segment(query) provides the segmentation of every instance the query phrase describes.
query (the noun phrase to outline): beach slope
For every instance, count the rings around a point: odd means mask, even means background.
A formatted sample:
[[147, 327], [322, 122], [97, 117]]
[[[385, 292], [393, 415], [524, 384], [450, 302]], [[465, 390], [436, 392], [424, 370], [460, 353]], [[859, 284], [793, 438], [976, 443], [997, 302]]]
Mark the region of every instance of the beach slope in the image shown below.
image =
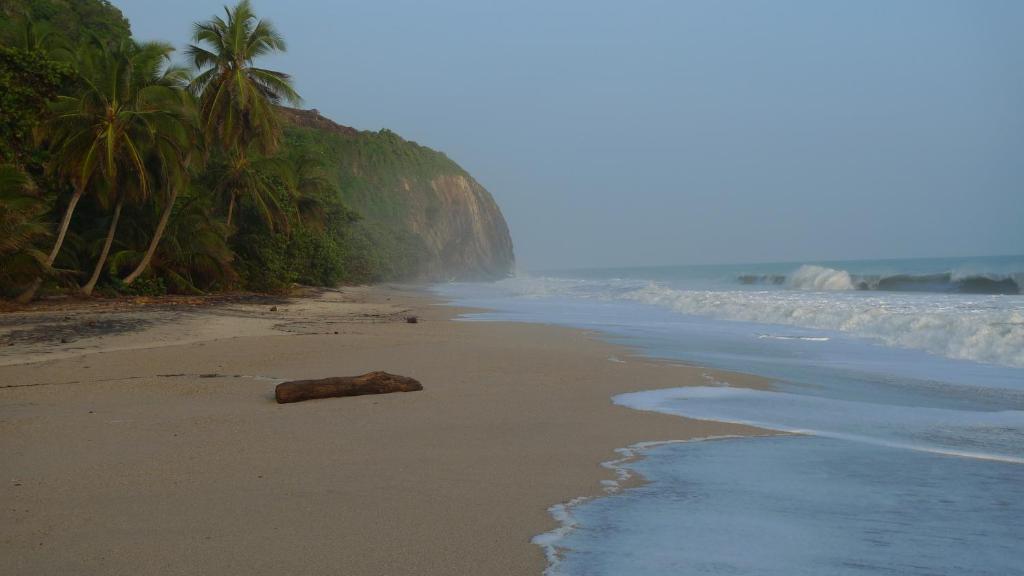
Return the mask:
[[[725, 380], [737, 385], [764, 385], [750, 377], [637, 358], [582, 331], [538, 325], [451, 321], [456, 311], [417, 291], [379, 287], [318, 292], [273, 304], [257, 300], [206, 306], [69, 307], [2, 315], [0, 329], [0, 502], [6, 519], [0, 526], [0, 574], [347, 574], [541, 574], [546, 563], [542, 552], [530, 538], [555, 526], [546, 508], [579, 496], [598, 494], [611, 472], [599, 464], [615, 457], [614, 449], [634, 443], [753, 432], [750, 428], [634, 411], [611, 404], [610, 396], [624, 392]], [[423, 392], [329, 399], [280, 406], [273, 401], [273, 386], [282, 380], [360, 374], [374, 369], [410, 376], [423, 382]]]

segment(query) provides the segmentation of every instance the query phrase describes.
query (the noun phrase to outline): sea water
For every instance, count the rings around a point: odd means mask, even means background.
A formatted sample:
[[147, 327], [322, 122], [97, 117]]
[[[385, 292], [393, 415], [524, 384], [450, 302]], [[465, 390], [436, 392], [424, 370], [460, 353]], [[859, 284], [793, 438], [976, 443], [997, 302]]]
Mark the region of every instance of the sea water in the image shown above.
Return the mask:
[[798, 263], [562, 271], [520, 276], [492, 284], [447, 284], [436, 289], [457, 303], [491, 309], [466, 319], [544, 322], [591, 329], [648, 355], [766, 376], [775, 383], [770, 391], [747, 390], [709, 379], [707, 385], [625, 394], [609, 400], [635, 409], [748, 424], [797, 435], [661, 444], [635, 449], [645, 457], [618, 464], [624, 473], [639, 472], [649, 484], [553, 509], [564, 528], [536, 539], [549, 553], [549, 574], [583, 575], [616, 574], [949, 574], [1024, 575], [1024, 284], [1024, 257]]

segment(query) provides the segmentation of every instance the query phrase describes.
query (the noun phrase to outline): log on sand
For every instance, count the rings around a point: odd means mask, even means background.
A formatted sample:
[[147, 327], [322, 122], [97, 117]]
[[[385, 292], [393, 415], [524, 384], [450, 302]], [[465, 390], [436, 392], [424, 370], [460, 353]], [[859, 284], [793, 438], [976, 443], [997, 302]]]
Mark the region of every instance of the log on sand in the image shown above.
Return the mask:
[[416, 379], [380, 371], [375, 371], [363, 375], [351, 377], [336, 377], [313, 380], [301, 380], [284, 382], [276, 386], [275, 396], [277, 403], [290, 403], [312, 399], [398, 392], [422, 391], [422, 385]]

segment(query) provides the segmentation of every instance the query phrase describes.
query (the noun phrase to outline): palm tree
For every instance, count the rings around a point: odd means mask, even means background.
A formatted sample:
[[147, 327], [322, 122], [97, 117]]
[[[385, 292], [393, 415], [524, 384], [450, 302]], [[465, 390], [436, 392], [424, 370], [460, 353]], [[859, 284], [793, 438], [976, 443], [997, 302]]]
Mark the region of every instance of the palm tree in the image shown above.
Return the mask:
[[[213, 216], [212, 204], [214, 197], [198, 180], [190, 183], [179, 192], [170, 217], [166, 221], [161, 240], [155, 247], [149, 266], [157, 275], [168, 283], [168, 287], [177, 292], [199, 293], [211, 287], [228, 285], [238, 278], [231, 266], [234, 255], [227, 243], [224, 223]], [[140, 252], [129, 248], [110, 255], [111, 265], [120, 268], [125, 264], [138, 262]]]
[[22, 17], [16, 26], [12, 27], [12, 44], [26, 51], [35, 52], [35, 51], [46, 52], [56, 42], [58, 42], [62, 39], [55, 38], [48, 26], [44, 23], [37, 23], [28, 15]]
[[[133, 271], [124, 278], [123, 284], [130, 285], [147, 270], [164, 234], [180, 191], [188, 186], [191, 176], [191, 171], [194, 167], [193, 158], [202, 157], [199, 153], [201, 140], [195, 115], [196, 111], [195, 101], [187, 91], [182, 90], [178, 92], [180, 98], [181, 109], [184, 113], [183, 120], [187, 122], [186, 126], [190, 135], [190, 142], [181, 161], [168, 164], [162, 181], [166, 197], [162, 214], [152, 235], [146, 251]], [[169, 155], [173, 155], [176, 150], [168, 150]]]
[[67, 38], [63, 35], [54, 31], [52, 25], [46, 21], [36, 22], [28, 12], [11, 19], [8, 25], [0, 28], [0, 39], [9, 46], [29, 52], [45, 54], [49, 59], [64, 62], [72, 61], [74, 52]]
[[287, 216], [278, 195], [287, 187], [290, 177], [290, 167], [285, 159], [278, 157], [267, 157], [259, 156], [254, 158], [244, 157], [235, 157], [228, 163], [214, 167], [210, 172], [215, 181], [214, 190], [218, 197], [227, 197], [228, 203], [227, 226], [230, 227], [237, 201], [244, 198], [249, 200], [270, 230], [286, 230], [288, 226]]
[[321, 159], [307, 153], [289, 154], [288, 164], [287, 185], [298, 224], [322, 231], [325, 226], [327, 217], [325, 198], [335, 192], [331, 184], [324, 174], [324, 165]]
[[212, 218], [209, 203], [212, 199], [207, 191], [192, 187], [178, 204], [168, 225], [165, 239], [156, 255], [154, 267], [160, 271], [160, 275], [172, 283], [176, 290], [196, 292], [234, 282], [238, 278], [231, 265], [234, 256], [225, 239], [224, 223]]
[[[231, 168], [228, 172], [237, 181], [245, 181], [238, 176], [248, 171], [247, 158], [250, 147], [265, 155], [275, 151], [280, 141], [280, 127], [275, 109], [281, 102], [300, 103], [300, 97], [294, 89], [289, 74], [254, 66], [256, 58], [286, 49], [286, 44], [271, 22], [257, 18], [248, 0], [241, 0], [233, 8], [225, 7], [225, 18], [216, 16], [205, 22], [196, 23], [193, 38], [195, 43], [186, 50], [197, 73], [192, 85], [199, 98], [199, 111], [204, 133], [227, 154]], [[237, 198], [244, 189], [228, 188], [227, 224], [230, 229]]]
[[[104, 192], [103, 199], [115, 205], [107, 233], [92, 275], [82, 289], [85, 295], [91, 294], [100, 276], [111, 247], [125, 200], [147, 198], [153, 189], [153, 180], [171, 173], [187, 154], [190, 143], [178, 93], [185, 71], [167, 65], [173, 48], [167, 44], [154, 42], [140, 43], [127, 41], [112, 47], [100, 45], [84, 53], [78, 65], [78, 76], [84, 87], [80, 95], [59, 97], [55, 104], [50, 124], [54, 145], [53, 165], [73, 183], [74, 193], [63, 217], [56, 242], [46, 263], [51, 266], [58, 253], [76, 205], [86, 190]], [[30, 299], [39, 285], [37, 281], [22, 299]]]

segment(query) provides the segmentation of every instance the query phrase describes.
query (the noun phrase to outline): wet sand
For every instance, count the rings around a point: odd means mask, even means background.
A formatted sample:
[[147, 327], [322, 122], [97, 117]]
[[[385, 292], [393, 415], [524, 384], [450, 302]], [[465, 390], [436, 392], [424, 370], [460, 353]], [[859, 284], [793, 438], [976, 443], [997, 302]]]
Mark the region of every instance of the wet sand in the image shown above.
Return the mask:
[[[0, 574], [442, 575], [541, 574], [547, 562], [531, 538], [556, 526], [546, 509], [581, 495], [597, 495], [613, 473], [600, 464], [616, 457], [614, 449], [640, 442], [752, 433], [753, 428], [635, 411], [611, 404], [610, 396], [623, 392], [722, 381], [741, 386], [765, 387], [764, 379], [639, 358], [584, 331], [542, 325], [451, 321], [457, 311], [414, 289], [354, 287], [275, 302], [247, 301], [204, 306], [70, 307], [0, 315], [0, 553]], [[359, 374], [375, 369], [416, 377], [426, 388], [420, 392], [275, 404], [272, 389], [281, 380]]]

